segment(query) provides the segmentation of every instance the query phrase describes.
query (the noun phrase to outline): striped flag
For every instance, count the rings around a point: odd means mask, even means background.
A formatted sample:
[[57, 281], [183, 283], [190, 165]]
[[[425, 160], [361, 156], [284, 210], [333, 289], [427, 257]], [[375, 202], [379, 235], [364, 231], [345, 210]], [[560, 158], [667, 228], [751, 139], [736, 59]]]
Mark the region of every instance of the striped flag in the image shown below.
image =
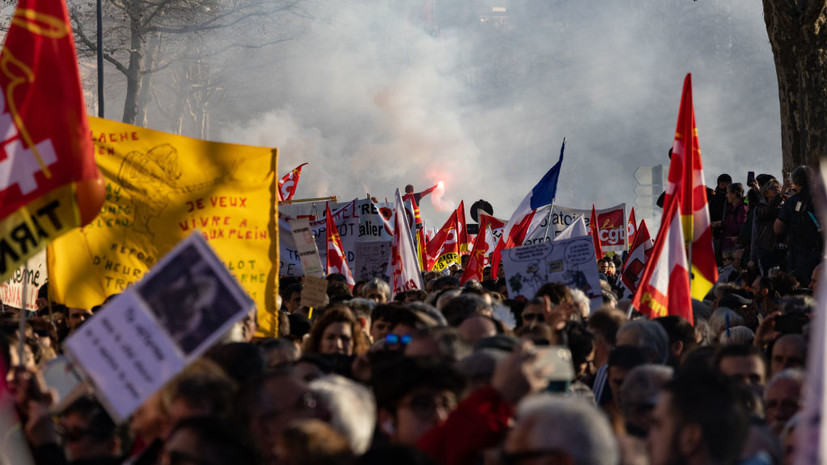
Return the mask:
[[332, 215], [328, 203], [326, 207], [326, 274], [340, 273], [346, 277], [346, 281], [352, 290], [355, 283], [344, 250], [339, 232]]
[[595, 206], [593, 204], [590, 218], [589, 229], [591, 235], [593, 239], [593, 243], [597, 260], [603, 259], [603, 253], [599, 233], [599, 224], [598, 224]]
[[[707, 204], [706, 190], [692, 98], [691, 74], [686, 74], [673, 147], [664, 203], [665, 206], [673, 196], [678, 200], [686, 246], [691, 252], [691, 268], [692, 272], [691, 291], [692, 297], [701, 301], [718, 279], [718, 275], [713, 246], [713, 238]], [[671, 220], [664, 215], [661, 227]]]

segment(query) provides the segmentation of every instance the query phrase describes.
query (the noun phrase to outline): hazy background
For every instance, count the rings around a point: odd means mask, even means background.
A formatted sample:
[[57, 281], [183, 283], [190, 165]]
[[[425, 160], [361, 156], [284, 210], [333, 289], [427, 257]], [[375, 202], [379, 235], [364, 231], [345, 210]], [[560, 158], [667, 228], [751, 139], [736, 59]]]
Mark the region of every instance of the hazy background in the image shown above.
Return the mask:
[[[279, 28], [220, 30], [198, 37], [198, 47], [219, 49], [254, 34], [259, 40], [280, 34], [290, 39], [265, 48], [232, 50], [209, 58], [209, 79], [221, 90], [210, 104], [210, 140], [280, 147], [279, 175], [307, 161], [295, 198], [337, 195], [341, 202], [370, 194], [383, 200], [410, 182], [421, 190], [443, 179], [446, 187], [444, 195], [422, 203], [424, 218], [432, 226], [439, 227], [451, 209], [464, 198], [466, 207], [480, 198], [493, 204], [495, 216], [507, 219], [522, 198], [557, 160], [563, 136], [568, 139], [556, 203], [575, 208], [606, 207], [622, 202], [634, 206], [637, 167], [668, 163], [685, 73], [693, 74], [695, 109], [707, 185], [724, 171], [743, 183], [749, 170], [780, 175], [781, 163], [777, 84], [760, 2], [753, 0], [704, 1], [656, 0], [581, 2], [551, 0], [425, 1], [312, 0], [301, 3], [301, 13], [284, 15]], [[108, 69], [107, 118], [121, 118], [123, 79]], [[162, 95], [150, 109], [149, 127], [170, 131], [170, 116]], [[170, 78], [158, 73], [158, 87]], [[87, 80], [86, 89], [94, 89], [94, 80]]]

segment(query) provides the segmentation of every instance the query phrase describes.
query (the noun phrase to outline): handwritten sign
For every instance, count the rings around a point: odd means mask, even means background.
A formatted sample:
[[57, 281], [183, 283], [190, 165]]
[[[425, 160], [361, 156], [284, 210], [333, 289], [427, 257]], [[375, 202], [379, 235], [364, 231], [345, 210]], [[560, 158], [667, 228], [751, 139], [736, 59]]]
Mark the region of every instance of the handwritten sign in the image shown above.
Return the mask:
[[[555, 205], [549, 205], [538, 210], [534, 217], [540, 218], [539, 223], [524, 241], [522, 245], [535, 244], [545, 242], [550, 242], [567, 227], [582, 217], [589, 227], [591, 209], [578, 209]], [[620, 204], [613, 207], [596, 210], [600, 238], [603, 251], [624, 252], [627, 247], [627, 231], [625, 209], [625, 204]], [[551, 214], [548, 213], [551, 207]]]
[[200, 234], [193, 234], [160, 261], [147, 277], [115, 298], [67, 339], [64, 349], [70, 360], [84, 372], [113, 419], [119, 422], [125, 420], [136, 408], [224, 334], [251, 309], [253, 302], [235, 281]]
[[91, 137], [95, 145], [97, 163], [105, 179], [107, 196], [98, 216], [89, 226], [68, 233], [49, 248], [50, 295], [57, 302], [71, 307], [90, 308], [136, 284], [155, 263], [181, 240], [197, 229], [209, 242], [227, 268], [257, 304], [260, 335], [276, 335], [277, 264], [276, 153], [272, 149], [202, 141], [97, 118], [90, 118]]
[[[26, 266], [20, 268], [12, 274], [10, 279], [0, 285], [0, 300], [6, 306], [17, 308], [23, 308], [33, 311], [37, 310], [36, 302], [38, 289], [45, 283], [47, 278], [46, 257], [45, 250], [28, 259]], [[26, 283], [26, 296], [23, 295], [23, 287], [24, 280]]]
[[602, 294], [591, 236], [587, 236], [546, 243], [532, 244], [503, 250], [502, 258], [509, 294], [512, 298], [520, 295], [531, 298], [544, 283], [557, 282], [583, 291], [590, 300], [590, 306], [593, 311], [602, 304]]
[[325, 273], [322, 264], [316, 242], [310, 228], [309, 221], [305, 218], [299, 218], [291, 221], [290, 224], [292, 231], [293, 241], [304, 272], [307, 276], [324, 277]]

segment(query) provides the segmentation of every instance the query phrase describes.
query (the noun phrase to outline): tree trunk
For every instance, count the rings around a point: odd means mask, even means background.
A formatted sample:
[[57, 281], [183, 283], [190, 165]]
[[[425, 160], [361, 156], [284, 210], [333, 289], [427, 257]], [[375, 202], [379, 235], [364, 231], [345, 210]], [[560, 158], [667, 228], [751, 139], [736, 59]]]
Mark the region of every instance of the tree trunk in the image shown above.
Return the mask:
[[827, 61], [827, 32], [824, 27], [827, 20], [827, 0], [812, 0], [808, 2], [798, 2], [790, 0], [763, 0], [765, 22], [775, 61], [779, 92], [782, 146], [782, 167], [785, 174], [799, 165], [806, 164], [815, 167], [823, 157], [827, 157]]
[[130, 46], [129, 63], [126, 76], [127, 84], [124, 106], [123, 123], [135, 124], [139, 113], [139, 100], [141, 95], [143, 63], [144, 57], [144, 31], [140, 24], [141, 16], [141, 0], [130, 0], [130, 29], [131, 39]]

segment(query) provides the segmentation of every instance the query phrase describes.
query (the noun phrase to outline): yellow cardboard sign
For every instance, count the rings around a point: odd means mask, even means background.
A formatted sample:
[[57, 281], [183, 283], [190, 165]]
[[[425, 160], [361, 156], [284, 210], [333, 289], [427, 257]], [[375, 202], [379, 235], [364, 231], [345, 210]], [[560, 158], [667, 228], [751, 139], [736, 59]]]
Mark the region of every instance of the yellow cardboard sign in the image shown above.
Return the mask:
[[277, 151], [273, 149], [202, 141], [102, 119], [90, 117], [91, 136], [94, 140], [96, 161], [106, 180], [106, 199], [98, 217], [87, 226], [70, 232], [51, 244], [48, 250], [50, 293], [54, 300], [70, 307], [91, 308], [139, 281], [151, 266], [194, 230], [200, 231], [233, 275], [256, 303], [258, 310], [259, 336], [276, 336], [278, 317], [276, 305], [278, 260], [277, 204], [276, 195]]

